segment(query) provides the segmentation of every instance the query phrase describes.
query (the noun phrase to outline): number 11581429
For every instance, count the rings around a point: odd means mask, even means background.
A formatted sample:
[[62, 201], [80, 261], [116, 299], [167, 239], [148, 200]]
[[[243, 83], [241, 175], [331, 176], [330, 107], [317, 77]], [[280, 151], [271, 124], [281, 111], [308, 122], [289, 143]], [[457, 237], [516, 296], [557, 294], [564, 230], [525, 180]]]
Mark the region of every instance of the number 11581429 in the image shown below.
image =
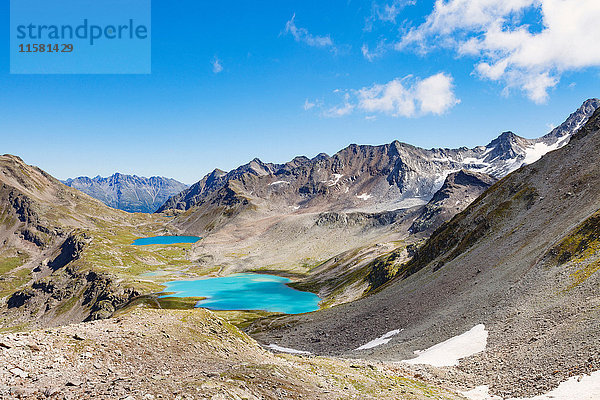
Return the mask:
[[73, 52], [74, 48], [73, 44], [19, 44], [19, 53], [45, 53], [68, 53]]

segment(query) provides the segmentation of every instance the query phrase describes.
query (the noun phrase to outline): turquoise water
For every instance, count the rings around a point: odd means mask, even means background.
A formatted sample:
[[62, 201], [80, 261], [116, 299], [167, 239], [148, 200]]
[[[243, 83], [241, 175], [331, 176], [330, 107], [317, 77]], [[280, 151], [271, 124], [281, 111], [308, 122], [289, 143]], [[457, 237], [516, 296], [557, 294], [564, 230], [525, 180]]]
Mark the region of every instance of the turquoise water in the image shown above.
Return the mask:
[[260, 310], [293, 314], [308, 312], [317, 310], [320, 298], [313, 293], [298, 291], [286, 285], [291, 279], [270, 275], [246, 273], [222, 277], [198, 280], [178, 281], [167, 282], [165, 292], [175, 292], [175, 294], [167, 295], [162, 297], [208, 297], [198, 302], [196, 306], [216, 310]]
[[150, 237], [138, 239], [133, 242], [132, 245], [154, 245], [158, 244], [165, 245], [187, 243], [195, 243], [202, 238], [195, 236], [157, 236], [155, 237]]

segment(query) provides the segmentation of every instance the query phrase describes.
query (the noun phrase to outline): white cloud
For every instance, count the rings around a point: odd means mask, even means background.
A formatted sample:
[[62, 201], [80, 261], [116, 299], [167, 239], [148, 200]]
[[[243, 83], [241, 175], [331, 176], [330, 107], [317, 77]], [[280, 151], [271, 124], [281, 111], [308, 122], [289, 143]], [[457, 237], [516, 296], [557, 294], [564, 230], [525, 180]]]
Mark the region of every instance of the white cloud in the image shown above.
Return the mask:
[[333, 51], [337, 51], [333, 41], [329, 35], [323, 36], [319, 36], [309, 33], [307, 29], [296, 26], [295, 21], [295, 13], [290, 20], [286, 24], [284, 32], [286, 34], [291, 34], [297, 42], [304, 43], [312, 47], [327, 48], [331, 49]]
[[404, 116], [409, 117], [414, 115], [416, 110], [415, 99], [415, 93], [404, 86], [401, 79], [395, 79], [385, 84], [376, 84], [358, 90], [358, 102], [360, 109], [370, 113], [376, 112], [394, 116]]
[[374, 61], [374, 60], [383, 56], [386, 52], [389, 47], [384, 41], [380, 41], [374, 49], [370, 50], [368, 44], [362, 44], [361, 51], [364, 57], [370, 62]]
[[303, 107], [305, 111], [307, 111], [315, 107], [316, 105], [316, 103], [314, 102], [312, 102], [307, 99], [306, 99], [304, 104]]
[[[339, 106], [335, 106], [328, 109], [323, 112], [323, 116], [330, 117], [342, 117], [351, 114], [354, 110], [356, 106], [351, 103], [351, 96], [349, 92], [345, 92], [344, 96], [344, 100], [343, 104]], [[333, 92], [339, 92], [339, 89]]]
[[461, 102], [455, 96], [453, 90], [452, 78], [445, 74], [439, 73], [417, 83], [415, 90], [416, 92], [416, 99], [420, 106], [420, 111], [423, 115], [429, 113], [438, 115], [442, 114], [452, 107]]
[[217, 74], [223, 71], [223, 67], [219, 58], [215, 56], [215, 57], [212, 62], [212, 67], [213, 73]]
[[452, 77], [444, 73], [439, 73], [422, 80], [409, 76], [402, 79], [398, 78], [384, 84], [376, 84], [356, 90], [345, 91], [343, 104], [330, 108], [324, 112], [324, 116], [337, 117], [348, 115], [357, 110], [367, 113], [367, 119], [373, 119], [377, 113], [395, 117], [416, 117], [430, 114], [441, 115], [460, 102], [456, 97], [453, 90]]
[[365, 31], [371, 31], [375, 22], [380, 21], [395, 24], [398, 16], [405, 7], [416, 4], [416, 0], [394, 0], [391, 2], [381, 3], [373, 2], [371, 10], [371, 15], [365, 20]]
[[[521, 90], [533, 101], [541, 103], [547, 100], [549, 90], [557, 85], [563, 72], [567, 71], [600, 66], [600, 0], [436, 0], [433, 11], [422, 25], [408, 31], [396, 45], [399, 50], [412, 49], [418, 51], [428, 51], [433, 47], [452, 47], [461, 56], [471, 56], [477, 59], [475, 70], [481, 77], [504, 84], [506, 93], [513, 88]], [[539, 29], [533, 30], [523, 17], [526, 11], [530, 18], [532, 14], [539, 16]]]

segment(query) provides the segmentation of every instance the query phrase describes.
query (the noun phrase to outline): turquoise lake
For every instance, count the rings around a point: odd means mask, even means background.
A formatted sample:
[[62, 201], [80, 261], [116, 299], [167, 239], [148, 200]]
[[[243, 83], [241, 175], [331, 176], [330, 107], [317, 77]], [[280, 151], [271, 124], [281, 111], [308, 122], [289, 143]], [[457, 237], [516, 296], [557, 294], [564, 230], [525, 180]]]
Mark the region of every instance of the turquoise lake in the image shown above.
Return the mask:
[[154, 245], [158, 244], [163, 245], [177, 244], [186, 243], [195, 243], [202, 238], [195, 236], [158, 236], [154, 237], [141, 238], [136, 240], [131, 245]]
[[195, 306], [216, 310], [259, 310], [292, 314], [303, 313], [318, 310], [320, 298], [314, 293], [298, 291], [286, 285], [291, 279], [276, 276], [250, 273], [245, 273], [222, 277], [197, 280], [177, 281], [167, 282], [165, 292], [176, 292], [162, 297], [207, 297], [199, 302]]

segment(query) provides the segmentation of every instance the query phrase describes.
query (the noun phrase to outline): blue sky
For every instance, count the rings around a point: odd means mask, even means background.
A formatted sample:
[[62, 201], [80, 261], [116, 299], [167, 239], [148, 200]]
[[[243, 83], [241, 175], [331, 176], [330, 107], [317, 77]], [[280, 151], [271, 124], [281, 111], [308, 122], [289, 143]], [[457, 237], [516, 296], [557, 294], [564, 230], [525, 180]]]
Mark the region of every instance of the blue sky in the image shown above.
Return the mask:
[[[447, 0], [437, 4], [432, 1], [295, 1], [215, 2], [183, 0], [172, 2], [152, 1], [152, 73], [148, 75], [10, 75], [9, 70], [9, 31], [0, 31], [3, 49], [0, 53], [0, 127], [3, 139], [1, 153], [12, 153], [62, 179], [82, 175], [108, 175], [114, 172], [172, 177], [191, 184], [216, 167], [228, 170], [259, 156], [263, 161], [284, 162], [298, 155], [332, 154], [351, 143], [380, 144], [398, 140], [429, 148], [485, 145], [505, 129], [529, 138], [543, 135], [573, 112], [585, 99], [600, 96], [599, 3], [593, 0]], [[7, 1], [0, 6], [2, 24], [9, 26]]]

